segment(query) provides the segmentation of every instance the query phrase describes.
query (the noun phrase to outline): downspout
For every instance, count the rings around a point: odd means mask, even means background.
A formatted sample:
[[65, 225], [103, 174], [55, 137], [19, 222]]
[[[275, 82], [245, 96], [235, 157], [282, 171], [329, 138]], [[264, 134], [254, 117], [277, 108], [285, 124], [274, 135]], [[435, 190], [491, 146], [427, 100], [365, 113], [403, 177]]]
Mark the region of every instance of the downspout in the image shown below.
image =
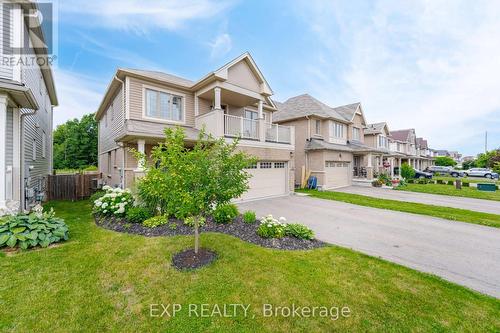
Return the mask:
[[[125, 146], [123, 142], [122, 144], [122, 166], [120, 172], [120, 186], [123, 190], [125, 187]], [[119, 76], [115, 75], [115, 79], [121, 83], [122, 87], [122, 111], [124, 114], [124, 126], [125, 124], [126, 105], [125, 100], [126, 102], [125, 89], [125, 82], [119, 78], [117, 77]]]
[[20, 150], [20, 160], [21, 164], [20, 177], [21, 193], [20, 197], [21, 201], [20, 208], [21, 212], [26, 209], [26, 187], [24, 179], [25, 179], [25, 175], [26, 169], [25, 162], [24, 139], [24, 119], [26, 116], [35, 115], [37, 111], [33, 110], [25, 113], [21, 113], [20, 118], [20, 146], [19, 144]]

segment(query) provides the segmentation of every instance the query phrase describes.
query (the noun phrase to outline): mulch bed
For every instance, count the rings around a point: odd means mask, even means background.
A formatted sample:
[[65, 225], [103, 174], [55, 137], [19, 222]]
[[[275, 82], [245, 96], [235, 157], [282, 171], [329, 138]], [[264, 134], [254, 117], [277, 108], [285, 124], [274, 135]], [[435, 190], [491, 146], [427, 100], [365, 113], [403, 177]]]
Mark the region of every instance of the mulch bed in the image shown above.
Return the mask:
[[[292, 237], [286, 237], [279, 239], [265, 239], [257, 235], [256, 231], [260, 221], [250, 224], [244, 223], [241, 215], [231, 223], [227, 224], [216, 224], [211, 218], [207, 218], [206, 224], [200, 228], [200, 232], [218, 232], [234, 236], [251, 243], [259, 245], [263, 247], [286, 250], [304, 250], [313, 249], [325, 246], [326, 243], [316, 240], [305, 240]], [[149, 228], [137, 223], [127, 223], [126, 219], [111, 217], [103, 217], [95, 215], [95, 221], [97, 225], [110, 230], [132, 234], [136, 234], [150, 237], [165, 236], [188, 235], [194, 235], [193, 229], [183, 224], [183, 221], [171, 218], [167, 224], [153, 228]]]
[[180, 270], [185, 270], [196, 269], [208, 265], [214, 261], [217, 257], [216, 253], [207, 249], [200, 248], [197, 255], [193, 249], [189, 249], [178, 253], [173, 256], [172, 261], [173, 266]]

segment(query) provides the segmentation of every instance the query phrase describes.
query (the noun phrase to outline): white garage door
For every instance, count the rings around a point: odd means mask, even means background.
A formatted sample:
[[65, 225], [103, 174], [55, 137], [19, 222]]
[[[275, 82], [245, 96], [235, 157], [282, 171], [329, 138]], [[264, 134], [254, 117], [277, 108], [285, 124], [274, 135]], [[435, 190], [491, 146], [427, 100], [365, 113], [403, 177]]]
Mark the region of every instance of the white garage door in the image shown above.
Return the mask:
[[288, 184], [287, 169], [287, 162], [274, 162], [262, 161], [254, 165], [253, 168], [245, 170], [253, 175], [249, 180], [249, 186], [250, 188], [239, 200], [249, 200], [275, 196], [285, 195], [288, 193], [288, 189], [287, 182]]
[[340, 187], [347, 186], [351, 185], [351, 170], [349, 162], [333, 161], [325, 161], [325, 185], [327, 189]]

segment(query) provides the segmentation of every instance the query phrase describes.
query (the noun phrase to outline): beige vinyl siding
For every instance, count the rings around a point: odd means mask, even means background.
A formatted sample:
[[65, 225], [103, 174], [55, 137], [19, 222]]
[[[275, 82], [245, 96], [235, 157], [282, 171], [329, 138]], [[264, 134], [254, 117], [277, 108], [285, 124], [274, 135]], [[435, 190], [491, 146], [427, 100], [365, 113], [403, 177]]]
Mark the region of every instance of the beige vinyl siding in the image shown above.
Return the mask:
[[[161, 85], [144, 80], [140, 80], [136, 78], [130, 78], [129, 97], [130, 108], [129, 113], [130, 119], [149, 121], [153, 122], [156, 120], [144, 119], [143, 116], [144, 103], [143, 98], [144, 85], [151, 87], [156, 87], [159, 89], [167, 90], [172, 92], [181, 94], [185, 96], [184, 101], [183, 99], [185, 113], [184, 117], [185, 121], [185, 126], [189, 126], [194, 127], [195, 123], [194, 108], [194, 94], [188, 91], [172, 87], [166, 84], [165, 85]], [[159, 122], [163, 122], [160, 118]]]
[[202, 115], [207, 113], [211, 111], [211, 109], [212, 101], [206, 99], [200, 98], [198, 98], [198, 111], [199, 115]]
[[294, 169], [295, 177], [295, 183], [299, 184], [301, 182], [302, 172], [302, 166], [306, 166], [306, 156], [305, 149], [306, 141], [308, 138], [308, 120], [304, 118], [291, 121], [284, 123], [280, 123], [280, 125], [291, 126], [295, 126], [295, 145], [294, 160], [295, 164]]
[[[38, 188], [40, 191], [46, 180], [48, 174], [51, 173], [52, 149], [52, 107], [48, 108], [47, 98], [49, 98], [45, 84], [39, 66], [24, 66], [22, 73], [24, 83], [31, 89], [40, 108], [34, 115], [29, 115], [24, 118], [24, 151], [25, 165], [34, 167], [29, 172], [29, 176], [28, 187]], [[45, 132], [46, 145], [47, 149], [45, 159], [42, 152], [43, 143], [42, 145], [43, 132]], [[21, 109], [21, 113], [31, 112], [33, 110], [25, 109]], [[33, 149], [36, 149], [36, 160], [33, 160]], [[36, 143], [35, 147], [32, 146]]]
[[7, 110], [6, 119], [6, 134], [5, 132], [6, 138], [6, 166], [13, 166], [13, 112], [12, 108], [8, 108]]
[[99, 121], [99, 153], [102, 153], [108, 151], [117, 147], [115, 140], [122, 132], [124, 128], [124, 122], [125, 116], [123, 108], [122, 89], [119, 89], [116, 94], [112, 102], [108, 106], [105, 112]]
[[[10, 55], [13, 53], [8, 50], [10, 45], [12, 45], [13, 37], [13, 26], [12, 13], [9, 9], [10, 5], [4, 3], [0, 3], [0, 55]], [[10, 66], [4, 66], [0, 61], [0, 78], [13, 79], [13, 68]], [[10, 31], [8, 38], [4, 38], [4, 31]]]
[[227, 82], [259, 93], [260, 91], [260, 84], [256, 77], [246, 62], [243, 60], [234, 65], [228, 69], [228, 77]]

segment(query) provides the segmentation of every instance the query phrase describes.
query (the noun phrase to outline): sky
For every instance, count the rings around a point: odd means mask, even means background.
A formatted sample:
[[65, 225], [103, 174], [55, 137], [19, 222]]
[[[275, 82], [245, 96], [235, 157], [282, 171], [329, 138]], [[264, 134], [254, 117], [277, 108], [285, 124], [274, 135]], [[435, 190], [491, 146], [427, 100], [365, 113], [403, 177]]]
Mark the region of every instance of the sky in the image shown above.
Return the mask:
[[490, 150], [500, 145], [500, 1], [439, 0], [417, 1], [315, 1], [162, 0], [66, 0], [57, 2], [57, 63], [54, 70], [59, 101], [54, 117], [55, 125], [85, 114], [95, 112], [117, 68], [131, 68], [157, 70], [196, 80], [246, 51], [250, 52], [275, 93], [274, 99], [281, 101], [305, 92], [333, 107], [361, 101], [368, 123], [386, 121], [390, 130], [415, 128], [417, 136], [427, 138], [431, 148], [457, 150], [466, 155], [476, 155], [484, 150], [484, 137], [487, 130]]

